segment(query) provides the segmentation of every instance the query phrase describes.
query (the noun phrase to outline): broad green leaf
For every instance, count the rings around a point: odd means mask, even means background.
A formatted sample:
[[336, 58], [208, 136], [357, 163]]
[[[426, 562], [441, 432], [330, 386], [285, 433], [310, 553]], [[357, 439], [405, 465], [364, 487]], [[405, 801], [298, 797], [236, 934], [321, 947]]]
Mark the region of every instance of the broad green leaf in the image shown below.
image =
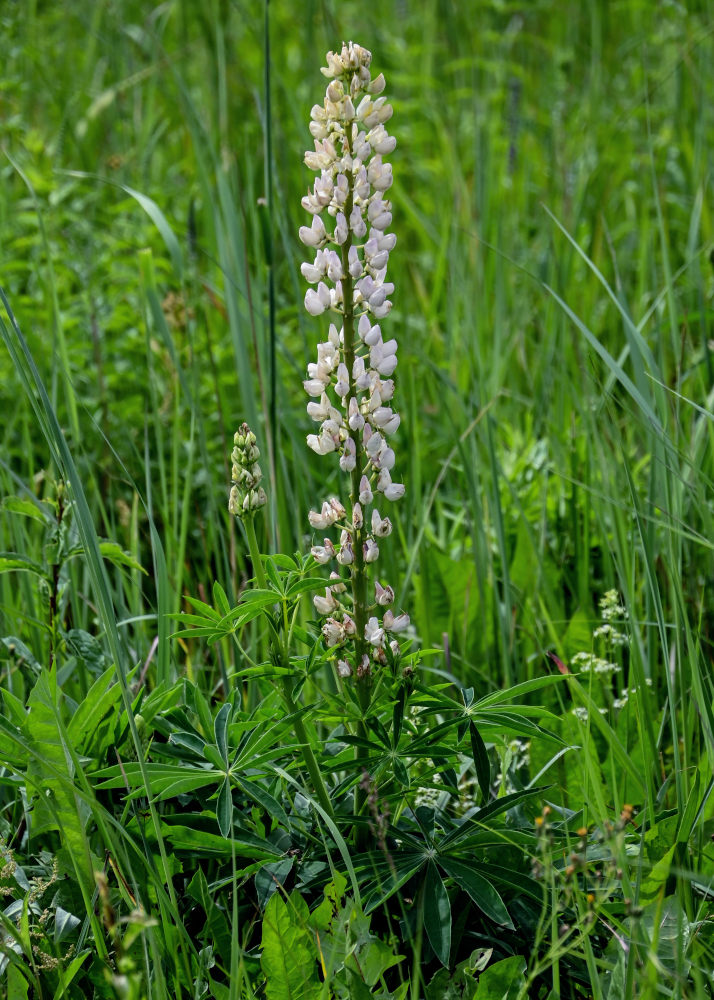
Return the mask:
[[294, 865], [294, 858], [287, 858], [276, 862], [270, 862], [262, 866], [254, 877], [257, 898], [260, 909], [264, 910], [273, 893], [277, 891], [279, 886], [283, 886]]
[[487, 750], [484, 741], [472, 720], [469, 727], [472, 752], [478, 783], [482, 793], [484, 803], [489, 801], [490, 796], [490, 763]]
[[197, 866], [196, 871], [187, 888], [188, 895], [200, 904], [206, 915], [206, 922], [200, 933], [201, 939], [214, 944], [218, 954], [230, 954], [230, 930], [226, 916], [222, 909], [216, 904], [202, 868]]
[[0, 555], [0, 573], [15, 570], [31, 572], [46, 579], [48, 578], [48, 573], [40, 564], [21, 554], [12, 552], [2, 552]]
[[68, 726], [68, 736], [73, 746], [86, 754], [101, 724], [115, 708], [121, 696], [119, 685], [114, 683], [116, 674], [115, 669], [112, 665], [95, 681], [78, 707]]
[[234, 826], [232, 839], [216, 834], [186, 826], [162, 822], [162, 831], [166, 839], [175, 849], [188, 851], [207, 856], [218, 856], [230, 859], [233, 848], [238, 856], [258, 860], [271, 860], [282, 857], [282, 852], [267, 841], [245, 831], [239, 830]]
[[89, 810], [86, 804], [73, 792], [74, 768], [63, 733], [59, 708], [55, 701], [56, 693], [52, 689], [52, 682], [48, 673], [43, 670], [28, 698], [28, 713], [22, 731], [36, 752], [29, 764], [26, 774], [33, 797], [33, 825], [36, 836], [43, 830], [59, 829], [77, 877], [87, 891], [92, 892], [94, 888], [93, 864], [85, 831]]
[[472, 867], [454, 859], [441, 856], [438, 860], [439, 865], [450, 876], [460, 888], [464, 889], [483, 913], [495, 922], [513, 929], [513, 924], [506, 907], [500, 895], [490, 881], [476, 871]]
[[428, 862], [424, 888], [424, 925], [428, 939], [438, 959], [444, 966], [448, 966], [451, 940], [451, 910], [449, 898], [443, 882], [434, 862]]
[[23, 498], [16, 496], [6, 496], [0, 505], [0, 509], [30, 517], [50, 526], [56, 519], [51, 506], [47, 503], [28, 498]]
[[286, 904], [280, 893], [276, 891], [268, 902], [263, 919], [261, 965], [266, 977], [265, 995], [268, 1000], [318, 1000], [322, 992], [322, 986], [318, 977], [317, 950], [312, 934], [307, 925], [307, 908], [297, 893], [293, 893]]
[[81, 919], [58, 905], [55, 910], [54, 942], [59, 943], [74, 929], [81, 924]]
[[231, 830], [233, 809], [232, 794], [230, 779], [226, 777], [218, 794], [216, 812], [219, 829], [224, 837], [229, 837]]
[[228, 722], [231, 712], [231, 706], [229, 702], [225, 702], [221, 707], [215, 718], [214, 725], [214, 732], [215, 742], [222, 759], [226, 767], [228, 766], [227, 731]]
[[511, 956], [490, 966], [480, 975], [477, 989], [472, 1000], [517, 1000], [521, 990], [526, 984], [525, 978], [526, 962], [522, 956]]
[[282, 806], [275, 797], [255, 781], [250, 781], [241, 777], [236, 778], [237, 783], [243, 792], [261, 806], [272, 817], [278, 820], [288, 830], [289, 824], [288, 818]]

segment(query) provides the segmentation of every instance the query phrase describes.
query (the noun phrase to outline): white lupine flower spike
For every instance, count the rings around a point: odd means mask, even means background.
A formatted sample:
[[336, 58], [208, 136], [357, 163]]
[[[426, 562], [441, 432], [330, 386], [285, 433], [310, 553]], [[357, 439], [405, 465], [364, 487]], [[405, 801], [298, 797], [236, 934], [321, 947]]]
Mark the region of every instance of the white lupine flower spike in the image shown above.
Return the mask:
[[327, 647], [340, 647], [336, 667], [339, 678], [356, 678], [363, 707], [369, 702], [368, 687], [373, 667], [386, 664], [385, 635], [390, 632], [389, 649], [396, 659], [400, 652], [393, 634], [405, 630], [410, 619], [386, 609], [381, 622], [374, 612], [394, 602], [394, 588], [378, 579], [369, 584], [370, 566], [379, 559], [379, 542], [393, 530], [390, 519], [381, 515], [375, 504], [400, 499], [405, 487], [392, 479], [395, 461], [394, 438], [401, 420], [393, 405], [394, 383], [391, 378], [397, 366], [397, 340], [383, 338], [380, 322], [391, 312], [394, 284], [387, 279], [389, 257], [397, 238], [387, 231], [393, 219], [388, 193], [393, 181], [392, 166], [384, 160], [397, 145], [385, 126], [393, 114], [384, 92], [384, 75], [370, 76], [371, 52], [350, 41], [337, 52], [328, 52], [322, 73], [328, 81], [323, 104], [312, 107], [310, 129], [314, 147], [305, 153], [305, 164], [319, 174], [302, 204], [312, 219], [298, 230], [300, 241], [314, 253], [300, 268], [309, 286], [304, 297], [306, 311], [317, 318], [328, 310], [341, 318], [330, 326], [328, 340], [318, 345], [317, 362], [309, 365], [304, 387], [311, 400], [307, 405], [308, 416], [319, 424], [318, 432], [307, 436], [308, 446], [321, 456], [335, 452], [348, 481], [348, 510], [334, 497], [308, 516], [315, 531], [339, 527], [340, 539], [316, 538], [311, 551], [318, 564], [336, 560], [344, 576], [333, 573], [325, 596], [314, 597], [315, 610], [326, 618], [322, 631]]

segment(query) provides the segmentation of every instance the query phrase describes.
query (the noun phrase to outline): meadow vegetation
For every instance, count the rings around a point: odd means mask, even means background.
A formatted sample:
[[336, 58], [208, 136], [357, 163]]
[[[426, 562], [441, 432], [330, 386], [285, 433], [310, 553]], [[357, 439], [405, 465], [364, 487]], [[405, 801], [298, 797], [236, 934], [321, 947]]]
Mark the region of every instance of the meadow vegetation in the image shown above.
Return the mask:
[[[356, 0], [62, 3], [0, 4], [3, 56], [0, 139], [0, 995], [11, 1000], [216, 998], [437, 1000], [707, 998], [714, 982], [714, 553], [713, 3], [389, 0], [370, 8]], [[379, 538], [380, 568], [410, 621], [361, 689], [355, 663], [337, 659], [312, 601], [327, 585], [307, 513], [347, 489], [337, 461], [309, 449], [304, 378], [328, 322], [305, 311], [301, 200], [315, 178], [303, 163], [311, 108], [325, 93], [319, 66], [346, 39], [368, 47], [393, 108], [391, 300], [383, 334], [399, 341], [395, 403], [402, 420], [391, 438], [405, 495], [388, 507], [392, 533]], [[246, 519], [227, 509], [235, 465], [260, 460], [265, 498]]]

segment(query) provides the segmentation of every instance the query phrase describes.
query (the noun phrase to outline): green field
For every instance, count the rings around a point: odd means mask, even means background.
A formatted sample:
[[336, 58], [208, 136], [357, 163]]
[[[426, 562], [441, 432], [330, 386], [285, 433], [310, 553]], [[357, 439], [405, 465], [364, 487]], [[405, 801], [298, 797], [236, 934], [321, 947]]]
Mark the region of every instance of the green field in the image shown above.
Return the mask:
[[[0, 997], [11, 999], [521, 1000], [703, 998], [714, 995], [714, 199], [714, 4], [710, 0], [388, 1], [372, 7], [356, 0], [172, 0], [154, 5], [131, 0], [0, 3], [0, 731]], [[372, 51], [371, 76], [384, 72], [396, 147], [391, 162], [391, 313], [375, 321], [399, 346], [392, 407], [402, 419], [390, 442], [404, 498], [379, 506], [394, 526], [374, 567], [365, 562], [353, 501], [360, 472], [341, 472], [336, 454], [314, 454], [304, 381], [331, 319], [305, 311], [302, 266], [316, 255], [297, 238], [315, 175], [304, 162], [311, 108], [325, 97], [324, 54], [351, 39]], [[228, 513], [234, 434], [245, 420], [256, 434], [267, 504], [243, 520]], [[328, 567], [309, 555], [322, 538], [307, 519], [331, 495], [344, 501], [355, 561]], [[356, 628], [332, 646], [311, 598], [323, 592], [332, 567], [347, 573]], [[411, 617], [392, 649], [361, 635], [381, 606], [360, 603], [364, 579], [392, 585], [394, 613]], [[343, 359], [351, 364], [351, 313], [344, 311]], [[334, 257], [345, 273], [350, 235]]]

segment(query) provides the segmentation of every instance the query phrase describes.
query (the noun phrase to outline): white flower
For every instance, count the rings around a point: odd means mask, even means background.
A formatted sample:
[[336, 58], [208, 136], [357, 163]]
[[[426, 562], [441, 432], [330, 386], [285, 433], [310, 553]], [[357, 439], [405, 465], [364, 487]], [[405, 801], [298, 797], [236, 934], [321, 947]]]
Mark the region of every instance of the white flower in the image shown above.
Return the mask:
[[311, 526], [319, 530], [323, 530], [332, 526], [337, 520], [340, 515], [336, 511], [334, 506], [330, 502], [325, 501], [320, 512], [310, 511], [308, 516]]
[[346, 660], [342, 659], [338, 659], [337, 664], [337, 668], [338, 674], [341, 678], [345, 678], [349, 677], [352, 673], [352, 668]]
[[363, 554], [365, 563], [375, 562], [379, 556], [379, 549], [374, 539], [368, 537], [363, 546]]
[[308, 446], [319, 455], [324, 455], [336, 450], [336, 443], [334, 437], [330, 434], [323, 431], [319, 435], [309, 434], [306, 439]]
[[358, 403], [356, 397], [351, 397], [348, 406], [348, 424], [351, 430], [358, 431], [364, 427], [365, 423], [364, 418], [360, 412]]
[[405, 630], [410, 625], [410, 619], [408, 615], [403, 613], [395, 617], [391, 610], [387, 610], [384, 614], [383, 621], [383, 626], [386, 631], [397, 633]]
[[337, 609], [339, 606], [332, 593], [331, 589], [327, 587], [324, 598], [316, 594], [313, 598], [313, 603], [318, 614], [326, 615]]
[[379, 581], [375, 581], [375, 599], [377, 604], [384, 606], [393, 603], [394, 599], [394, 592], [392, 586], [383, 587]]
[[350, 472], [356, 467], [356, 450], [354, 442], [352, 438], [346, 438], [344, 450], [340, 458], [340, 468], [346, 472]]
[[317, 562], [321, 564], [325, 564], [335, 557], [335, 549], [333, 543], [329, 538], [325, 538], [322, 546], [315, 545], [311, 547], [311, 553]]
[[373, 499], [373, 495], [369, 481], [365, 475], [363, 475], [360, 481], [359, 488], [360, 489], [359, 498], [360, 503], [364, 506], [371, 504]]
[[341, 545], [337, 555], [337, 562], [344, 566], [351, 565], [354, 561], [354, 553], [352, 545], [350, 541], [344, 541]]
[[373, 534], [377, 537], [386, 537], [392, 532], [392, 525], [389, 518], [382, 518], [376, 508], [372, 511], [371, 526]]
[[328, 618], [322, 626], [322, 633], [325, 639], [326, 645], [330, 647], [337, 645], [344, 641], [345, 635], [342, 625], [335, 618]]
[[319, 215], [314, 215], [310, 227], [300, 227], [299, 232], [299, 238], [305, 245], [313, 247], [319, 247], [323, 246], [327, 238], [324, 222]]
[[378, 647], [382, 645], [384, 638], [384, 629], [380, 627], [378, 619], [375, 617], [370, 617], [365, 627], [365, 640], [371, 645]]
[[337, 381], [335, 385], [335, 393], [343, 399], [349, 392], [349, 374], [346, 366], [344, 363], [340, 363], [337, 370]]

